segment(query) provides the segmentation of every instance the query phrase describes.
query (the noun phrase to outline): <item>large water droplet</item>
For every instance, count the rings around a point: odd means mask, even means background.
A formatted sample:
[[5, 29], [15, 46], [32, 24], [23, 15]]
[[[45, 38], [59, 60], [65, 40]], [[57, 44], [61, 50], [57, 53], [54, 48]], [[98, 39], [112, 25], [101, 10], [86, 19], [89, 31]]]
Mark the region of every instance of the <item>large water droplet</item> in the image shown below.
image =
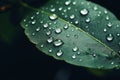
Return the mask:
[[53, 41], [53, 37], [51, 37], [47, 39], [47, 41], [48, 43], [52, 43]]
[[62, 50], [60, 50], [57, 52], [57, 56], [61, 56], [63, 54]]
[[55, 33], [57, 33], [58, 34], [62, 32], [63, 31], [59, 28], [57, 28], [56, 30], [55, 28]]
[[107, 41], [112, 41], [114, 38], [112, 34], [108, 34], [106, 37]]
[[54, 44], [54, 46], [58, 47], [62, 45], [63, 45], [63, 41], [59, 39], [60, 40], [55, 40], [53, 44]]
[[65, 2], [65, 6], [66, 4], [67, 6], [72, 2], [69, 0]]
[[83, 9], [79, 12], [83, 15], [87, 15], [88, 14], [88, 10], [87, 9]]
[[72, 50], [75, 52], [78, 51], [78, 47], [74, 47]]
[[49, 16], [50, 20], [56, 20], [57, 19], [57, 15], [55, 14], [53, 14]]

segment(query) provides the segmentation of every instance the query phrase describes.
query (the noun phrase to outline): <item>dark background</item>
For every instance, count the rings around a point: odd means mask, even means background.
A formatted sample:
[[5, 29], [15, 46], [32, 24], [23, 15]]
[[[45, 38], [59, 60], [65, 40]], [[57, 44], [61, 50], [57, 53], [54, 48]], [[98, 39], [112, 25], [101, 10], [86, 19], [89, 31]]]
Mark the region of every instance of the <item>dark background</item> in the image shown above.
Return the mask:
[[[12, 10], [11, 15], [11, 17], [9, 17], [10, 22], [13, 24], [16, 32], [13, 39], [10, 41], [5, 41], [0, 37], [0, 76], [0, 80], [119, 80], [120, 78], [120, 70], [107, 71], [107, 73], [103, 75], [99, 76], [96, 75], [90, 72], [88, 69], [71, 65], [66, 63], [63, 61], [59, 61], [52, 58], [44, 54], [37, 49], [35, 47], [28, 39], [25, 35], [24, 32], [24, 30], [19, 26], [20, 18], [18, 12], [16, 9], [20, 7], [20, 4], [17, 4], [17, 2], [14, 2], [13, 7], [9, 10], [2, 11], [0, 14], [2, 14], [11, 10]], [[101, 5], [105, 7], [111, 11], [120, 19], [120, 0], [89, 0]], [[39, 5], [43, 5], [46, 1], [36, 0], [23, 0], [30, 5], [35, 5], [33, 6], [38, 7]], [[3, 6], [6, 4], [11, 3], [13, 3], [8, 0], [0, 0], [0, 5]], [[4, 20], [0, 18], [0, 25], [3, 21]], [[0, 29], [2, 29], [1, 27]]]

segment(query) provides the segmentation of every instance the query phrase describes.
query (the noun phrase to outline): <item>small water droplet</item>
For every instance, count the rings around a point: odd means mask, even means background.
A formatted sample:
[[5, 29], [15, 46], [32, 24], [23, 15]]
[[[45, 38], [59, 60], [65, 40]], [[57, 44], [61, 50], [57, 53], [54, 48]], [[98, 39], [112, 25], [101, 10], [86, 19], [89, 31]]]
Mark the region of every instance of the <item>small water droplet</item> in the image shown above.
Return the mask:
[[60, 11], [64, 8], [61, 7], [59, 7], [58, 10]]
[[77, 19], [75, 22], [76, 25], [80, 23], [79, 22]]
[[47, 41], [48, 43], [52, 43], [53, 41], [53, 37], [51, 37], [47, 39]]
[[103, 31], [106, 32], [107, 32], [107, 29], [105, 27]]
[[112, 34], [108, 34], [106, 37], [107, 41], [112, 41], [114, 38]]
[[56, 12], [54, 11], [57, 9], [53, 8], [49, 10], [52, 12]]
[[26, 22], [26, 19], [22, 20], [25, 22]]
[[67, 6], [72, 2], [69, 0], [65, 2], [66, 7]]
[[45, 28], [48, 28], [48, 23], [46, 23], [42, 26]]
[[78, 49], [79, 48], [75, 47], [72, 49], [74, 52], [78, 51]]
[[52, 51], [52, 49], [49, 49], [48, 52], [51, 53]]
[[78, 55], [82, 53], [81, 52], [77, 52]]
[[47, 34], [45, 35], [48, 35], [48, 37], [51, 33], [51, 31], [49, 31], [45, 33]]
[[112, 66], [114, 63], [115, 62], [111, 62]]
[[40, 27], [36, 28], [37, 33], [39, 30], [40, 32]]
[[88, 14], [88, 10], [87, 9], [83, 9], [79, 12], [83, 15], [87, 15]]
[[92, 9], [97, 10], [98, 9], [97, 6], [93, 6], [95, 7]]
[[117, 32], [117, 36], [120, 37], [120, 34], [118, 33]]
[[107, 14], [109, 12], [106, 10], [104, 10], [104, 13]]
[[90, 18], [87, 18], [86, 21], [86, 23], [89, 23], [90, 22]]
[[75, 15], [71, 15], [70, 18], [70, 19], [74, 19], [75, 17]]
[[75, 53], [72, 57], [74, 60], [76, 57]]
[[36, 22], [36, 20], [32, 21], [32, 24], [35, 24]]
[[57, 19], [57, 15], [55, 14], [53, 14], [49, 16], [50, 20], [56, 20]]
[[55, 33], [59, 34], [63, 31], [59, 28], [57, 28], [56, 30], [55, 28]]
[[60, 50], [57, 52], [57, 56], [61, 56], [63, 54], [62, 50]]
[[82, 60], [83, 59], [78, 60], [81, 62]]
[[74, 0], [73, 5], [76, 5], [76, 2]]
[[36, 12], [37, 16], [39, 13], [40, 12]]
[[107, 25], [109, 28], [112, 27], [112, 23], [110, 21]]
[[33, 36], [36, 34], [33, 32], [32, 35]]
[[42, 44], [41, 47], [42, 49], [44, 46], [44, 44]]
[[31, 16], [33, 17], [29, 17], [32, 19], [34, 19], [34, 16]]
[[69, 28], [70, 27], [66, 24], [64, 27], [65, 30]]
[[106, 16], [106, 20], [109, 20], [109, 16]]
[[96, 55], [96, 54], [92, 54], [92, 55], [95, 59]]
[[58, 47], [62, 45], [63, 45], [63, 41], [59, 39], [60, 40], [55, 40], [53, 44], [54, 44], [54, 46]]
[[68, 10], [71, 10], [71, 7], [68, 7]]

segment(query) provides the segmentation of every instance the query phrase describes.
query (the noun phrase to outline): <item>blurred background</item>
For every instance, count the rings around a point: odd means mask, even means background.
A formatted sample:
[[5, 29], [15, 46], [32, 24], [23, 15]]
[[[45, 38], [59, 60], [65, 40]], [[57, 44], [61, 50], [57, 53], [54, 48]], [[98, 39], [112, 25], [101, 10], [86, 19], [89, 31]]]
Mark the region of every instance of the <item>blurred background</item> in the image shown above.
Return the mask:
[[[102, 70], [102, 71], [84, 68], [75, 66], [68, 64], [63, 61], [59, 61], [52, 58], [39, 51], [28, 39], [25, 35], [23, 30], [20, 25], [20, 21], [21, 21], [24, 14], [22, 13], [26, 12], [24, 13], [28, 12], [20, 5], [21, 0], [0, 0], [0, 80], [119, 80], [120, 78], [120, 70], [112, 70], [106, 71]], [[99, 4], [105, 7], [111, 11], [120, 19], [120, 0], [116, 0], [112, 1], [108, 0], [88, 0]], [[22, 1], [34, 7], [39, 7], [45, 4], [48, 0], [24, 0]]]

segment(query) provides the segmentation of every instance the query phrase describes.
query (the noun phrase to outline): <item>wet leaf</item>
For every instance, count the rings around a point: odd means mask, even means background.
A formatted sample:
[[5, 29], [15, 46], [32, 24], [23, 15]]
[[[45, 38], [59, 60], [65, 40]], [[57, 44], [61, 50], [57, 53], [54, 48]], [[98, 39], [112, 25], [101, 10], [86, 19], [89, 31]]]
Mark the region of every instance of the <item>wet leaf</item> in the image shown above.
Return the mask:
[[65, 0], [59, 1], [61, 0], [56, 0], [52, 1], [52, 0], [49, 2], [41, 8], [39, 9], [33, 9], [33, 11], [23, 20], [21, 24], [24, 29], [25, 29], [25, 33], [32, 43], [36, 44], [36, 47], [43, 52], [48, 55], [52, 56], [57, 59], [66, 61], [67, 62], [74, 65], [87, 67], [91, 68], [106, 69], [118, 68], [120, 65], [120, 58], [119, 54], [120, 50], [120, 23], [116, 17], [109, 11], [102, 7], [94, 3], [86, 1], [87, 0]]

